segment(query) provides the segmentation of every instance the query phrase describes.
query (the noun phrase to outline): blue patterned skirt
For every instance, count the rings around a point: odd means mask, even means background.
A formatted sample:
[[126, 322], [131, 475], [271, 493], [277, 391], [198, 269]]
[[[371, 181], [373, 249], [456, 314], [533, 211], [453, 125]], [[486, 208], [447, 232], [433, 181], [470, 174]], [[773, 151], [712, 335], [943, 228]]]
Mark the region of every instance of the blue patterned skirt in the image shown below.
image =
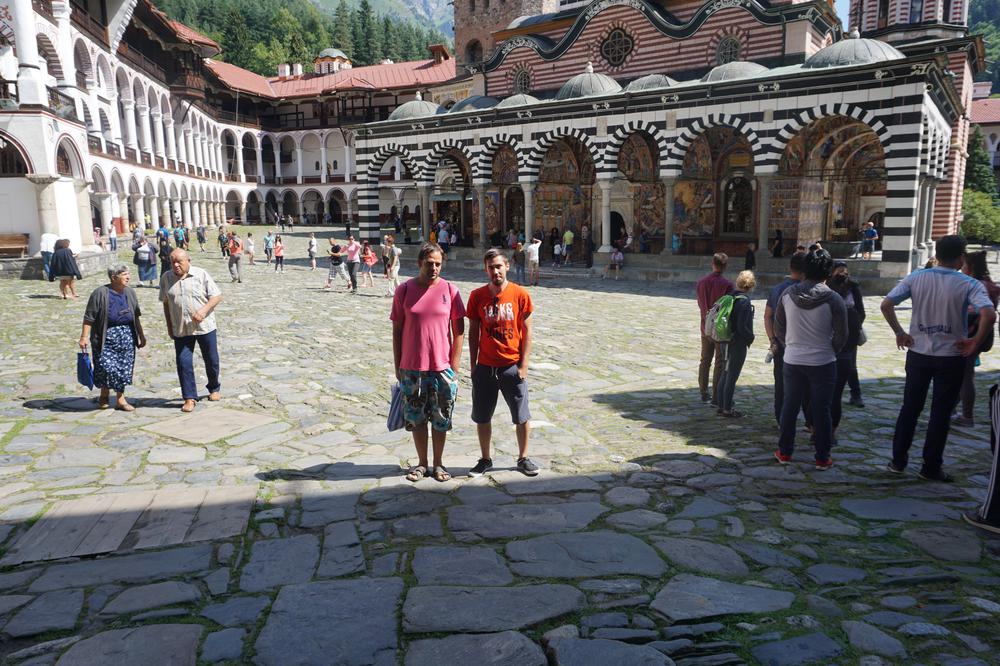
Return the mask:
[[135, 355], [135, 350], [132, 326], [128, 324], [110, 326], [106, 331], [104, 344], [99, 358], [94, 358], [94, 384], [99, 388], [106, 388], [119, 392], [123, 392], [125, 387], [132, 384]]

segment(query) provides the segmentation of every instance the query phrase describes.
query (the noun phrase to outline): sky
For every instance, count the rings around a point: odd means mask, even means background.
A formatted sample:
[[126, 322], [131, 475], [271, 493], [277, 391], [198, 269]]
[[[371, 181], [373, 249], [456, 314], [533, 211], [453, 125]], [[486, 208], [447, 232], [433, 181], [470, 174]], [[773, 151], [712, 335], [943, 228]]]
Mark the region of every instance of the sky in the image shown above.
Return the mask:
[[835, 0], [835, 8], [838, 15], [844, 24], [844, 29], [847, 30], [846, 19], [849, 12], [850, 0]]

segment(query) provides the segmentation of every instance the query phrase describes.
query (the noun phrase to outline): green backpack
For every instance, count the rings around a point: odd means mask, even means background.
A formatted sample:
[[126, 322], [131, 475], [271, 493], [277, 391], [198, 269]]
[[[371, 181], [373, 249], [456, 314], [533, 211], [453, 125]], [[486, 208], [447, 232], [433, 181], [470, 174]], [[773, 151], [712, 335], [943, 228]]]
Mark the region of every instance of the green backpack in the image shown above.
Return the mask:
[[705, 334], [715, 342], [729, 342], [732, 338], [732, 311], [736, 298], [746, 299], [746, 295], [739, 295], [735, 296], [727, 294], [718, 299], [706, 315], [704, 325]]

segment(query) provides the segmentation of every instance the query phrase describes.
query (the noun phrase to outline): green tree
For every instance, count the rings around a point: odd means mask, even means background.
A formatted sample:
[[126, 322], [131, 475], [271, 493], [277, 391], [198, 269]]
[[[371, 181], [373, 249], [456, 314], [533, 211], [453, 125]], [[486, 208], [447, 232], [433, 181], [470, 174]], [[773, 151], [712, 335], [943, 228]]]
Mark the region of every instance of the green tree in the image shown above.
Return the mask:
[[993, 199], [989, 194], [965, 188], [963, 196], [963, 219], [960, 232], [968, 238], [975, 238], [981, 241], [991, 243], [1000, 240], [1000, 209], [995, 204]]
[[373, 14], [369, 0], [361, 0], [357, 10], [357, 30], [355, 34], [355, 56], [362, 65], [370, 65], [378, 62], [381, 57], [381, 45], [376, 28], [377, 20]]
[[965, 181], [965, 188], [975, 190], [993, 196], [997, 195], [997, 181], [992, 168], [989, 155], [985, 147], [985, 141], [980, 128], [977, 124], [970, 133], [967, 148], [968, 156], [966, 164]]
[[351, 11], [346, 0], [340, 0], [335, 13], [335, 23], [333, 37], [333, 45], [345, 53], [349, 58], [353, 58], [354, 54], [353, 42], [351, 28], [352, 24]]
[[276, 76], [278, 64], [290, 62], [289, 55], [284, 45], [273, 37], [267, 44], [259, 43], [254, 45], [251, 51], [248, 69], [264, 76]]
[[223, 55], [228, 62], [243, 68], [248, 68], [252, 56], [253, 42], [246, 22], [242, 13], [233, 9], [229, 14], [228, 18], [223, 27]]
[[398, 26], [388, 15], [384, 15], [382, 21], [382, 35], [383, 53], [384, 57], [389, 58], [396, 62], [404, 60], [402, 46], [399, 39], [400, 35]]

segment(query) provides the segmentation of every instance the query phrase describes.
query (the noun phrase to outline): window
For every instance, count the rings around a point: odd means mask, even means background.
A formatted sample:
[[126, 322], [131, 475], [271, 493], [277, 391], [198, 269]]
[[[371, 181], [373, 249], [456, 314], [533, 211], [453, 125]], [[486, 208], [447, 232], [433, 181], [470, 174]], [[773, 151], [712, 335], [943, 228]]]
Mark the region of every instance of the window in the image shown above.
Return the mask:
[[616, 28], [608, 34], [601, 46], [601, 55], [611, 66], [616, 67], [620, 66], [624, 63], [631, 51], [634, 45], [632, 38], [623, 30]]
[[25, 162], [18, 149], [11, 143], [0, 137], [0, 177], [9, 176], [21, 176], [27, 174], [27, 167]]
[[56, 158], [56, 170], [59, 175], [73, 177], [73, 172], [70, 157], [64, 148], [60, 146], [57, 151]]
[[736, 38], [731, 36], [727, 36], [720, 41], [718, 45], [716, 58], [717, 64], [721, 65], [741, 60], [741, 46], [740, 41]]
[[481, 44], [478, 40], [473, 40], [466, 45], [466, 63], [477, 63], [483, 61], [483, 48]]
[[515, 94], [528, 94], [531, 88], [531, 75], [529, 71], [525, 69], [521, 69], [514, 75], [513, 90]]
[[912, 0], [910, 7], [910, 14], [909, 23], [921, 23], [923, 18], [923, 0]]

